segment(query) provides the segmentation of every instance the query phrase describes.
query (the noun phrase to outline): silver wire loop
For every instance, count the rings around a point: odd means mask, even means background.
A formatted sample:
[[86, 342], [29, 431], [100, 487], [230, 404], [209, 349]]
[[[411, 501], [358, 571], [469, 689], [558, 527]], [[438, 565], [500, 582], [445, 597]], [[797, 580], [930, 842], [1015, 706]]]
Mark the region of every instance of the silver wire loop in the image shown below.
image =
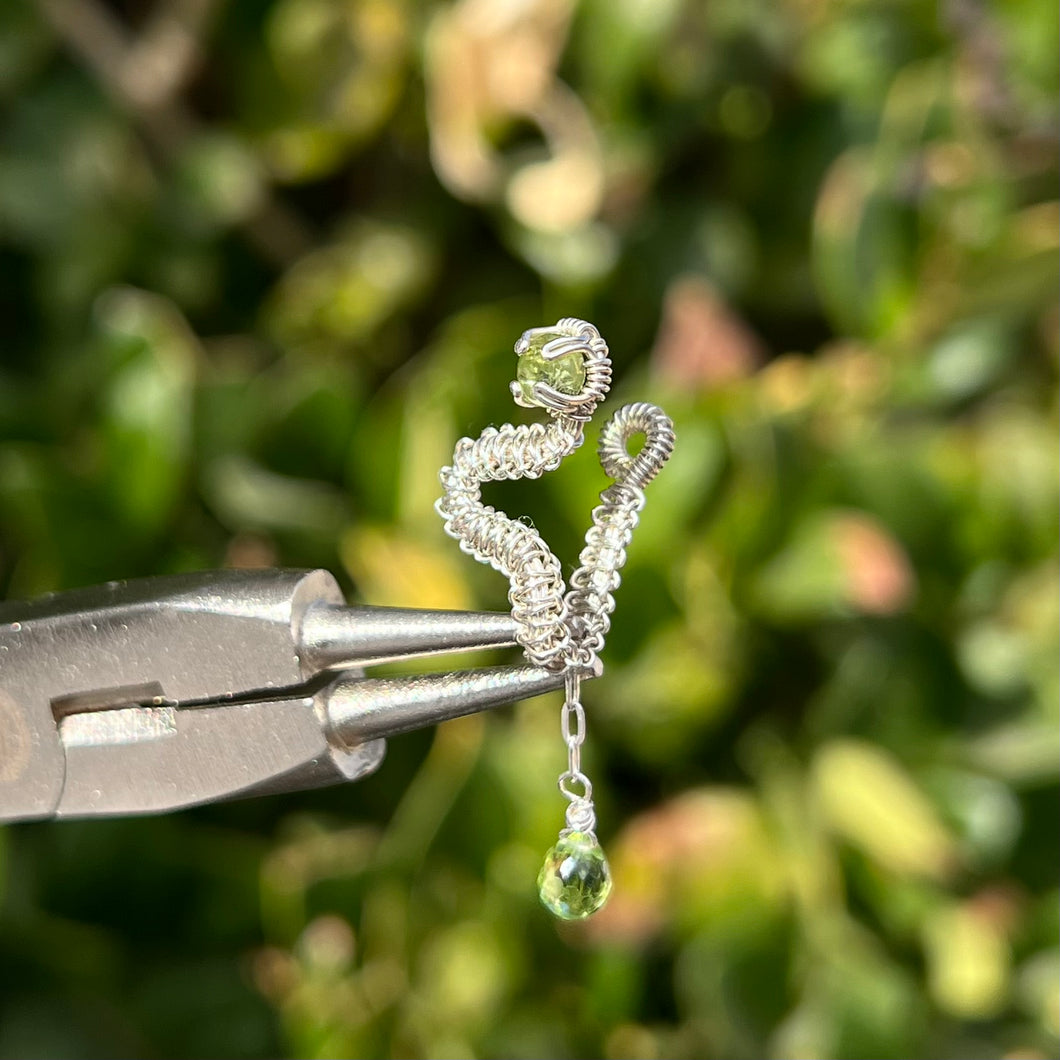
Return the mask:
[[[585, 734], [585, 713], [581, 703], [566, 703], [562, 713], [561, 728], [565, 744], [579, 746], [584, 742]], [[572, 729], [570, 724], [572, 717], [575, 721], [575, 727]]]
[[595, 831], [596, 818], [593, 803], [587, 799], [571, 801], [568, 805], [565, 816], [567, 827], [564, 831], [568, 833], [573, 831], [591, 833]]
[[[579, 770], [567, 770], [558, 778], [558, 788], [567, 800], [571, 802], [586, 801], [591, 802], [592, 796], [592, 784], [588, 777]], [[580, 785], [581, 791], [577, 790], [571, 785]]]
[[[675, 441], [675, 434], [672, 421], [656, 406], [642, 402], [623, 406], [611, 418], [602, 430], [598, 445], [598, 453], [603, 470], [618, 484], [642, 489], [657, 475], [672, 453]], [[644, 447], [634, 456], [629, 453], [628, 446], [630, 440], [640, 434], [645, 436]]]

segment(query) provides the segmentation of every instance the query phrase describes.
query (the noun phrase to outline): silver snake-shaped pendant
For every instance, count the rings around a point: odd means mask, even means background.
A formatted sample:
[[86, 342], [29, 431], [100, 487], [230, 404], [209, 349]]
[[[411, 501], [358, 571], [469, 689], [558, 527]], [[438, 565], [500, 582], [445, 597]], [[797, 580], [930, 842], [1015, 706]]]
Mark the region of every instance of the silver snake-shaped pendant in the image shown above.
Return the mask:
[[[644, 489], [671, 456], [675, 439], [673, 424], [659, 407], [641, 402], [623, 406], [613, 414], [601, 432], [598, 449], [601, 465], [613, 482], [601, 494], [568, 590], [564, 583], [561, 564], [537, 530], [482, 502], [481, 487], [485, 482], [536, 477], [555, 469], [584, 442], [584, 427], [611, 387], [609, 349], [595, 326], [577, 318], [563, 318], [554, 327], [526, 330], [514, 347], [520, 363], [511, 390], [517, 404], [547, 411], [548, 422], [486, 428], [477, 439], [463, 438], [456, 443], [452, 464], [439, 472], [444, 492], [436, 505], [448, 534], [459, 542], [461, 549], [507, 576], [517, 640], [530, 663], [567, 676], [561, 731], [568, 749], [568, 770], [560, 776], [559, 788], [568, 801], [567, 826], [547, 859], [538, 883], [543, 903], [556, 915], [569, 919], [587, 916], [602, 905], [611, 887], [608, 866], [596, 839], [591, 783], [581, 769], [580, 751], [585, 735], [585, 716], [580, 700], [580, 678], [602, 673], [599, 659], [615, 605], [614, 595], [644, 500]], [[635, 455], [629, 452], [630, 441], [643, 435], [644, 443]]]
[[[509, 600], [518, 629], [517, 638], [529, 662], [556, 671], [571, 668], [590, 671], [603, 646], [626, 549], [644, 503], [643, 490], [670, 457], [675, 439], [672, 422], [658, 407], [645, 403], [628, 404], [615, 412], [602, 431], [598, 447], [601, 464], [613, 483], [602, 495], [567, 594], [559, 561], [535, 529], [482, 502], [480, 486], [489, 481], [536, 477], [555, 469], [584, 442], [584, 426], [610, 388], [611, 367], [606, 344], [592, 323], [565, 317], [553, 327], [525, 331], [514, 349], [521, 359], [538, 353], [542, 365], [580, 356], [585, 379], [578, 393], [566, 394], [543, 379], [511, 385], [517, 403], [548, 410], [549, 422], [486, 428], [477, 439], [462, 438], [455, 447], [452, 464], [439, 473], [444, 492], [436, 506], [448, 532], [464, 551], [506, 575], [510, 582]], [[638, 455], [630, 456], [627, 444], [637, 435], [646, 436]]]

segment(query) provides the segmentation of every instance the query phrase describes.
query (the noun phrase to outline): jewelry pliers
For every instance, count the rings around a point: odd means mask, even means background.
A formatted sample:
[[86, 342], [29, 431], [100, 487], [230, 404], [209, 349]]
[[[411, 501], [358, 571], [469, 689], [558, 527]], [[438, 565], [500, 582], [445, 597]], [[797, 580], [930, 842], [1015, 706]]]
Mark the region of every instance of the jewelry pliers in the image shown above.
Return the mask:
[[348, 606], [334, 577], [324, 570], [230, 570], [119, 582], [55, 594], [27, 603], [0, 603], [0, 821], [157, 813], [234, 797], [307, 789], [365, 777], [380, 766], [388, 737], [563, 687], [564, 676], [525, 664], [410, 676], [365, 676], [365, 667], [417, 657], [515, 644], [515, 624], [509, 614]]

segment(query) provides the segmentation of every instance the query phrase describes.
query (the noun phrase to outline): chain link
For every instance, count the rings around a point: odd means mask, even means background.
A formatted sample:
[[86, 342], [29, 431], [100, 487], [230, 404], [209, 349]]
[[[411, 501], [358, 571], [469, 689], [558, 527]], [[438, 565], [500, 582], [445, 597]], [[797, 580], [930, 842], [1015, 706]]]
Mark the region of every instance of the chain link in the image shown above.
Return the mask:
[[[564, 741], [568, 751], [568, 773], [576, 777], [581, 775], [580, 764], [580, 756], [586, 733], [586, 722], [584, 709], [580, 701], [580, 677], [577, 673], [568, 671], [565, 682], [565, 700], [561, 715], [561, 729]], [[571, 725], [572, 718], [575, 723], [573, 729]]]

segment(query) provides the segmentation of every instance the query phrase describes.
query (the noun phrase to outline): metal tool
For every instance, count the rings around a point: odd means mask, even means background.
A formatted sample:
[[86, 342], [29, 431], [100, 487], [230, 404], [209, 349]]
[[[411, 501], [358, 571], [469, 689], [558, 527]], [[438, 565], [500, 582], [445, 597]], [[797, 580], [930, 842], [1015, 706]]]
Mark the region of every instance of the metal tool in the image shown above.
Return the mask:
[[25, 604], [0, 603], [0, 820], [156, 813], [233, 797], [306, 789], [364, 777], [380, 767], [387, 737], [560, 688], [564, 677], [526, 664], [405, 677], [365, 677], [365, 667], [414, 657], [514, 644], [516, 627], [509, 614], [431, 611], [346, 605], [336, 580], [326, 571], [218, 571], [124, 582], [58, 594]]

